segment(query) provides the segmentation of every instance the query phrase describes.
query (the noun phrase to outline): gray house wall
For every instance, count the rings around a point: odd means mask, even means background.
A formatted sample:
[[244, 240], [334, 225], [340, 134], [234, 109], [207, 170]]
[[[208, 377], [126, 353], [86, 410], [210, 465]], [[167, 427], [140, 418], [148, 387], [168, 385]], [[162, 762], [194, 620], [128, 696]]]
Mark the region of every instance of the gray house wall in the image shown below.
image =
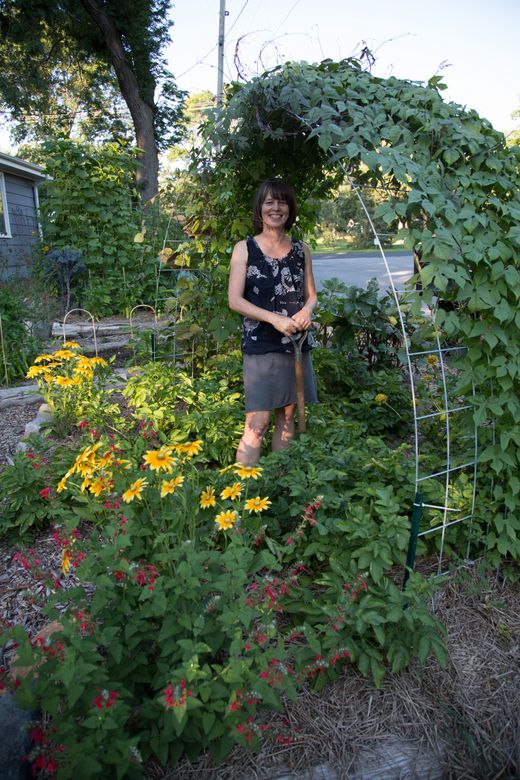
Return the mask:
[[37, 204], [35, 198], [35, 183], [29, 179], [4, 171], [5, 190], [11, 233], [11, 238], [0, 238], [0, 280], [5, 280], [17, 276], [25, 277], [29, 275], [34, 261], [32, 251], [34, 242], [39, 238], [37, 215]]

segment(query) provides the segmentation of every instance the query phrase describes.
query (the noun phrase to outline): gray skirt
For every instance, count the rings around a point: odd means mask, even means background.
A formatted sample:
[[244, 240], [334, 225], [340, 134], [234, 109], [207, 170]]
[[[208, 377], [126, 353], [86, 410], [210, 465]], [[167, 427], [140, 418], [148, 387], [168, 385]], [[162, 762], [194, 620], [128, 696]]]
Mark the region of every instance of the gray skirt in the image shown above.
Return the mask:
[[[264, 354], [243, 354], [243, 365], [245, 401], [245, 412], [262, 411], [268, 411], [296, 403], [295, 360], [293, 353], [271, 352]], [[306, 352], [302, 354], [304, 374], [304, 389], [305, 403], [314, 403], [318, 401], [317, 397], [316, 382], [310, 352]]]

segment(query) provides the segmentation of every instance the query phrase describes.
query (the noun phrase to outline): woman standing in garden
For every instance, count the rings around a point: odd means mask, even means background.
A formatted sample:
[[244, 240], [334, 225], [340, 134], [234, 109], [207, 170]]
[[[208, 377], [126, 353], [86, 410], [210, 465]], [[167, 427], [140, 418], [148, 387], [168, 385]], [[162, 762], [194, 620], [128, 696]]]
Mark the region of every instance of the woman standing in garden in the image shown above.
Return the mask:
[[[258, 463], [262, 442], [268, 427], [272, 409], [276, 415], [272, 440], [272, 450], [288, 448], [294, 434], [294, 416], [296, 405], [296, 389], [293, 346], [290, 336], [310, 328], [313, 310], [317, 303], [311, 256], [307, 245], [286, 235], [296, 219], [296, 203], [293, 190], [284, 180], [275, 178], [263, 182], [258, 188], [253, 200], [253, 224], [259, 234], [235, 244], [231, 260], [228, 293], [229, 307], [242, 316], [242, 342], [246, 416], [244, 432], [237, 450], [236, 461], [248, 466]], [[303, 348], [304, 383], [305, 401], [317, 402], [315, 377], [309, 352], [311, 347], [306, 339]]]

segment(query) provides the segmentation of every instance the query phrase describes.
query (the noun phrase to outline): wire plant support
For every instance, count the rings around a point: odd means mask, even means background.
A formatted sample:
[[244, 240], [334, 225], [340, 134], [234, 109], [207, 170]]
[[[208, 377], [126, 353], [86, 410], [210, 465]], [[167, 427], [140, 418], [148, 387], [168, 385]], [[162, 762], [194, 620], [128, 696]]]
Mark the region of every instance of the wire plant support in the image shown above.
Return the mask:
[[[439, 534], [439, 547], [437, 569], [437, 576], [447, 573], [445, 566], [447, 539], [447, 530], [464, 522], [470, 525], [475, 512], [478, 452], [478, 441], [477, 428], [474, 423], [470, 436], [473, 442], [471, 459], [461, 464], [454, 463], [451, 430], [452, 418], [471, 409], [471, 405], [466, 403], [458, 404], [451, 408], [448, 392], [446, 360], [450, 353], [465, 350], [465, 346], [446, 346], [442, 344], [438, 329], [435, 324], [434, 310], [430, 309], [431, 323], [435, 340], [430, 349], [416, 351], [412, 349], [410, 338], [406, 330], [400, 295], [396, 289], [386, 254], [375, 226], [361, 193], [360, 188], [352, 179], [342, 162], [337, 161], [364, 211], [386, 270], [393, 298], [397, 309], [405, 356], [405, 363], [410, 381], [413, 415], [415, 474], [415, 498], [413, 506], [409, 545], [403, 587], [415, 562], [417, 539], [432, 534]], [[418, 414], [418, 401], [414, 381], [415, 371], [412, 358], [434, 355], [438, 359], [442, 388], [442, 409], [428, 414]], [[437, 418], [445, 423], [445, 467], [431, 473], [422, 473], [420, 422], [429, 418]], [[453, 476], [470, 469], [472, 482], [470, 506], [462, 508], [450, 506]], [[443, 503], [430, 503], [424, 500], [424, 483], [438, 478], [442, 479]], [[423, 521], [427, 516], [431, 517], [429, 527], [425, 527]], [[470, 559], [469, 531], [466, 558]], [[417, 295], [417, 291], [409, 291], [413, 295]], [[473, 385], [472, 394], [476, 391]]]
[[70, 315], [79, 312], [86, 314], [90, 319], [92, 324], [93, 340], [94, 347], [96, 358], [98, 355], [98, 350], [96, 332], [96, 326], [95, 319], [92, 313], [86, 309], [80, 308], [75, 308], [67, 311], [63, 319], [62, 326], [62, 335], [64, 343], [67, 341], [66, 326], [67, 320]]

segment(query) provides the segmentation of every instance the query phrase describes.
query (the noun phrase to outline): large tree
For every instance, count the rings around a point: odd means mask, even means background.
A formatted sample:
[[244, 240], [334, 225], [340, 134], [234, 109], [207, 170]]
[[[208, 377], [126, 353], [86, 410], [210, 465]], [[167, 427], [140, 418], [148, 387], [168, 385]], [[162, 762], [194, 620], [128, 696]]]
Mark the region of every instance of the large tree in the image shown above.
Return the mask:
[[69, 134], [74, 127], [79, 127], [91, 137], [104, 133], [117, 134], [124, 130], [126, 112], [121, 112], [121, 96], [126, 105], [135, 134], [135, 141], [143, 153], [136, 180], [144, 202], [158, 193], [158, 151], [179, 139], [181, 133], [183, 93], [176, 88], [172, 75], [167, 70], [163, 54], [164, 47], [170, 39], [169, 0], [60, 0], [50, 3], [45, 0], [0, 0], [0, 102], [10, 111], [15, 124], [15, 139], [20, 140], [61, 132]]

